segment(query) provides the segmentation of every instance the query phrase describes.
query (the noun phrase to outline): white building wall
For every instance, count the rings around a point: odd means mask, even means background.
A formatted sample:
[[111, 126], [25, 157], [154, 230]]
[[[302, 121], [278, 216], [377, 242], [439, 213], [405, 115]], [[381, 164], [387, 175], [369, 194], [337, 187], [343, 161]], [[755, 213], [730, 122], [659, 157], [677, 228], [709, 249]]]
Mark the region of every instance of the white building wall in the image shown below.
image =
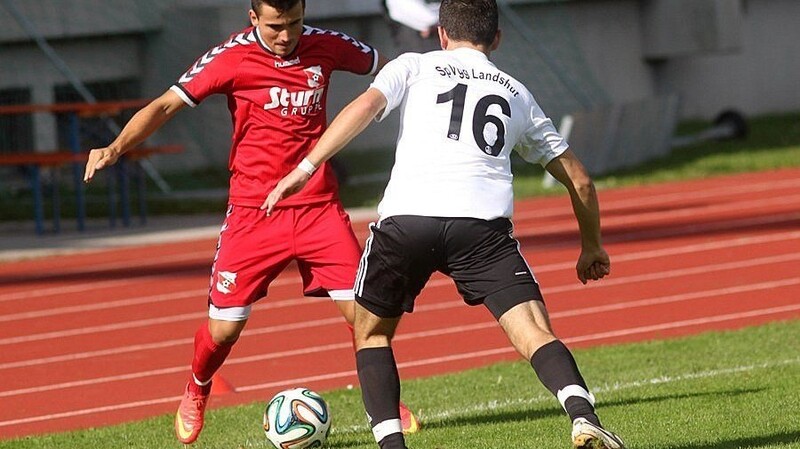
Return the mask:
[[[724, 108], [734, 107], [749, 115], [800, 109], [800, 91], [797, 87], [800, 57], [800, 0], [738, 0], [744, 8], [740, 50], [727, 54], [699, 54], [674, 57], [655, 62], [646, 58], [644, 20], [645, 0], [575, 0], [558, 2], [514, 0], [514, 10], [533, 27], [539, 14], [557, 9], [570, 23], [563, 35], [548, 36], [548, 44], [559, 49], [557, 40], [570, 38], [578, 43], [584, 62], [610, 101], [625, 103], [669, 92], [681, 95], [683, 117], [711, 118]], [[143, 97], [155, 97], [168, 88], [197, 57], [235, 31], [247, 26], [247, 0], [44, 0], [37, 2], [14, 0], [84, 82], [133, 78], [141, 79]], [[183, 112], [152, 140], [156, 143], [179, 143], [187, 147], [186, 157], [169, 157], [156, 162], [170, 168], [226, 164], [230, 142], [230, 120], [223, 98], [212, 98], [196, 109]], [[0, 88], [31, 87], [35, 101], [51, 101], [53, 86], [67, 82], [8, 14], [2, 11], [0, 25]], [[340, 30], [372, 44], [387, 54], [397, 54], [378, 9], [378, 0], [308, 0], [308, 24]], [[497, 63], [525, 81], [537, 69], [520, 67], [518, 63], [534, 53], [512, 33], [495, 56]], [[369, 85], [369, 78], [337, 73], [329, 98], [329, 115], [333, 115]], [[352, 147], [365, 149], [392, 146], [396, 132], [396, 116], [386, 122], [372, 126]], [[54, 145], [54, 135], [47, 132], [53, 121], [36, 119], [37, 148], [44, 150]], [[544, 96], [551, 110], [559, 110], [559, 100]], [[537, 89], [548, 89], [546, 84], [531, 86], [536, 94]]]
[[603, 0], [599, 1], [574, 3], [569, 8], [574, 30], [583, 50], [583, 54], [593, 73], [613, 101], [625, 103], [638, 100], [652, 96], [656, 90], [650, 67], [643, 58], [642, 38], [643, 32], [640, 17], [640, 2], [633, 0]]
[[735, 108], [749, 115], [795, 111], [800, 110], [800, 10], [800, 0], [749, 0], [744, 3], [742, 51], [728, 54], [695, 56], [669, 60], [656, 67], [654, 79], [659, 91], [680, 93], [683, 105], [682, 117], [694, 117], [709, 118], [726, 108]]

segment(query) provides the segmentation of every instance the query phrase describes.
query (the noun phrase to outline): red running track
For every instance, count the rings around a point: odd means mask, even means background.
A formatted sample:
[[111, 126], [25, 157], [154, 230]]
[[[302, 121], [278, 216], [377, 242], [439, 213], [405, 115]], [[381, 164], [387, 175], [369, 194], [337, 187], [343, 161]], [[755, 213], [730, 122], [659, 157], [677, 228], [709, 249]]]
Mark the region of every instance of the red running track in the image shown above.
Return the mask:
[[[557, 334], [573, 347], [665, 338], [715, 329], [728, 329], [800, 317], [800, 170], [786, 170], [644, 187], [600, 191], [605, 245], [612, 258], [612, 276], [584, 287], [575, 279], [574, 264], [579, 251], [577, 229], [566, 196], [519, 201], [515, 215], [516, 235], [543, 288]], [[205, 297], [215, 240], [208, 239], [0, 264], [0, 438], [108, 425], [174, 412], [187, 377], [194, 331], [205, 319]], [[291, 267], [272, 285], [268, 299], [261, 301], [221, 374], [237, 388], [237, 393], [216, 396], [211, 405], [215, 407], [265, 400], [281, 388], [303, 384], [322, 391], [357, 383], [349, 333], [329, 300], [301, 298], [300, 278]], [[417, 311], [405, 318], [398, 333], [396, 353], [404, 379], [466, 369], [517, 358], [487, 310], [464, 306], [448, 278], [434, 275], [418, 301]], [[354, 223], [363, 241], [367, 223]]]

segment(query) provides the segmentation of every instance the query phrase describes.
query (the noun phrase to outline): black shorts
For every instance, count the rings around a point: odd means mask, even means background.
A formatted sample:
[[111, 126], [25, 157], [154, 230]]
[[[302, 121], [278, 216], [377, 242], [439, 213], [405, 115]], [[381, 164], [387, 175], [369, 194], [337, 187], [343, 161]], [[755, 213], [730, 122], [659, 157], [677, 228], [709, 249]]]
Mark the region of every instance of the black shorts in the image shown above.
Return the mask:
[[355, 284], [355, 292], [358, 303], [379, 317], [387, 318], [398, 317], [404, 312], [412, 312], [416, 298], [434, 271], [439, 271], [452, 278], [465, 302], [470, 305], [485, 304], [497, 319], [515, 305], [531, 300], [543, 300], [538, 284], [532, 271], [520, 252], [518, 241], [513, 238], [511, 220], [501, 218], [489, 221], [471, 218], [451, 218], [408, 216], [393, 216], [370, 226], [371, 234], [366, 243]]

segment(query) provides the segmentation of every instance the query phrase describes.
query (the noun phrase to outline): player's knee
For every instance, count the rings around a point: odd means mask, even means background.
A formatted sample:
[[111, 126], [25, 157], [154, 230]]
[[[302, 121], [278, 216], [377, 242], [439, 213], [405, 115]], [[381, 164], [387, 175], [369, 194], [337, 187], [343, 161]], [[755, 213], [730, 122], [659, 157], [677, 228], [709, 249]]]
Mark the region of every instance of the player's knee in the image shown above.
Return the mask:
[[236, 342], [244, 328], [246, 321], [235, 322], [214, 320], [209, 320], [209, 331], [214, 342], [218, 345], [229, 345]]
[[360, 335], [356, 332], [356, 337], [354, 338], [356, 351], [367, 348], [380, 347], [390, 347], [391, 345], [392, 337], [388, 335], [377, 335], [373, 334], [369, 335]]

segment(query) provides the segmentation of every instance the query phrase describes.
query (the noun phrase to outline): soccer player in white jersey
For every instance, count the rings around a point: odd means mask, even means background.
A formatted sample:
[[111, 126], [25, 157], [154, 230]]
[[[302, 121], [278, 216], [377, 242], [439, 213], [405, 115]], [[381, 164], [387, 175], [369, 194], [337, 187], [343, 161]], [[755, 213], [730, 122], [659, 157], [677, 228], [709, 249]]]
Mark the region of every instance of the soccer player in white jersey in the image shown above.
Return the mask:
[[576, 265], [577, 277], [582, 283], [603, 278], [610, 273], [610, 260], [601, 243], [598, 199], [590, 176], [523, 85], [490, 62], [488, 56], [499, 44], [497, 0], [446, 0], [441, 4], [439, 33], [443, 51], [403, 55], [385, 66], [368, 90], [341, 112], [302, 164], [281, 180], [262, 206], [269, 214], [280, 199], [301, 190], [309, 178], [306, 168], [319, 165], [342, 148], [375, 118], [381, 120], [398, 107], [402, 115], [395, 165], [379, 209], [380, 221], [372, 226], [356, 280], [356, 329], [357, 363], [363, 398], [375, 438], [382, 449], [406, 448], [398, 414], [400, 383], [390, 343], [403, 312], [413, 312], [414, 301], [434, 270], [452, 277], [467, 305], [483, 304], [494, 315], [517, 351], [530, 362], [543, 385], [555, 395], [572, 421], [572, 441], [575, 448], [623, 449], [622, 439], [603, 428], [594, 410], [594, 400], [569, 350], [553, 333], [540, 289], [512, 234], [511, 218], [513, 201], [510, 153], [514, 148], [529, 162], [541, 164], [568, 189], [581, 234], [581, 252]]

